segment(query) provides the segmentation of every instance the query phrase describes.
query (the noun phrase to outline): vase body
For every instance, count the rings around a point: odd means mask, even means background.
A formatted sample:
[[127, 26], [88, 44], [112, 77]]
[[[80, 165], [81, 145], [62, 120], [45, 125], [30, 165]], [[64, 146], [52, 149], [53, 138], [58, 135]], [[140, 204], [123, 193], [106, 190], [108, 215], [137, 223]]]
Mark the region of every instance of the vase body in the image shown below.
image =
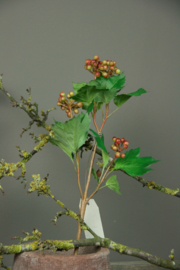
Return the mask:
[[78, 256], [73, 255], [74, 250], [64, 251], [58, 251], [54, 252], [50, 250], [46, 250], [42, 252], [38, 251], [23, 252], [23, 253], [15, 255], [12, 270], [110, 270], [109, 257], [109, 249], [105, 248], [96, 247], [92, 246], [93, 247], [83, 247], [79, 248]]

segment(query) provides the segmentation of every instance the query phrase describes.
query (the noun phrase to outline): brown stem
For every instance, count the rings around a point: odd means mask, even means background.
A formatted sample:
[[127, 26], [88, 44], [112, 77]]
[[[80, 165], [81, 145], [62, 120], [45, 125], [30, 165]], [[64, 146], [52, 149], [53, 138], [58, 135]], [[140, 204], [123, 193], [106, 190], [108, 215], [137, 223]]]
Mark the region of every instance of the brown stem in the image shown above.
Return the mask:
[[96, 102], [94, 102], [93, 115], [94, 113], [93, 117], [93, 121], [97, 131], [99, 134], [99, 129], [96, 122], [96, 119], [95, 119], [97, 111], [96, 106]]
[[[86, 200], [87, 199], [85, 199], [81, 200], [80, 214], [82, 220], [83, 219], [84, 219], [85, 212], [87, 203]], [[80, 240], [81, 238], [81, 234], [82, 230], [80, 225], [80, 221], [78, 221], [78, 228], [76, 238], [76, 240]], [[79, 249], [77, 246], [74, 250], [74, 255], [78, 255], [78, 251]]]
[[113, 159], [105, 172], [102, 178], [101, 182], [99, 182], [99, 183], [94, 191], [89, 197], [87, 200], [87, 202], [97, 193], [101, 185], [104, 181], [107, 174], [110, 168], [114, 161], [114, 159]]
[[84, 194], [84, 198], [86, 201], [87, 195], [87, 194], [90, 182], [91, 174], [91, 173], [93, 166], [95, 156], [97, 145], [97, 143], [95, 143], [93, 151], [91, 160], [90, 165], [88, 176], [86, 185]]
[[77, 151], [76, 155], [77, 167], [77, 177], [78, 185], [81, 197], [81, 199], [83, 199], [83, 195], [80, 182], [80, 167], [79, 158], [79, 154]]
[[68, 107], [68, 109], [70, 110], [70, 114], [71, 120], [73, 118], [71, 106]]
[[[94, 161], [96, 151], [97, 143], [95, 143], [94, 149], [92, 155], [90, 165], [87, 181], [84, 194], [83, 200], [81, 200], [81, 206], [80, 215], [83, 220], [84, 218], [84, 216], [86, 208], [87, 200], [86, 201], [87, 195], [87, 194], [90, 182], [91, 174], [92, 169]], [[76, 240], [79, 240], [81, 237], [81, 231], [82, 231], [80, 226], [80, 222], [78, 222], [78, 228], [76, 238]], [[75, 248], [74, 255], [77, 255], [78, 253], [78, 248]]]
[[101, 132], [103, 128], [105, 123], [107, 120], [109, 109], [109, 103], [105, 105], [106, 107], [106, 111], [105, 118], [101, 126], [100, 131]]

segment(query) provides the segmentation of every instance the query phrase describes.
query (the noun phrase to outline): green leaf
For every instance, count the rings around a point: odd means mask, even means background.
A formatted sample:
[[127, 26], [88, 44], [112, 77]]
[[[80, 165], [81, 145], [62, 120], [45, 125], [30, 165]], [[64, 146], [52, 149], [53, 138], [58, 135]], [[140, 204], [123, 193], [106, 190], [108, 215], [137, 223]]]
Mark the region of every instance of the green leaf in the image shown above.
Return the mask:
[[87, 110], [87, 109], [95, 98], [99, 90], [94, 86], [91, 86], [87, 85], [83, 87], [77, 92], [77, 94], [72, 97], [75, 101], [79, 102], [83, 102], [83, 106], [82, 108]]
[[86, 85], [88, 84], [84, 82], [80, 83], [72, 83], [73, 85], [74, 92], [77, 93], [80, 89]]
[[120, 95], [115, 96], [114, 100], [114, 104], [118, 107], [119, 107], [124, 104], [127, 100], [131, 98], [132, 97], [125, 94], [122, 94]]
[[140, 149], [141, 148], [137, 148], [135, 149], [131, 149], [131, 150], [126, 152], [125, 154], [125, 158], [121, 158], [121, 157], [117, 159], [115, 165], [113, 169], [115, 170], [117, 169], [121, 169], [131, 176], [135, 176], [142, 175], [146, 173], [151, 170], [153, 169], [147, 167], [151, 166], [151, 164], [156, 163], [160, 160], [156, 160], [151, 157], [140, 157], [139, 159]]
[[98, 93], [95, 98], [95, 101], [107, 104], [116, 96], [117, 92], [117, 90], [115, 89], [107, 90], [109, 89], [103, 90], [105, 89], [100, 89]]
[[87, 138], [91, 120], [90, 119], [87, 114], [85, 114], [81, 113], [81, 114], [63, 123], [57, 121], [56, 120], [54, 125], [52, 125], [52, 128], [56, 137], [53, 139], [49, 139], [49, 141], [53, 144], [59, 146], [72, 160], [72, 152], [75, 153], [77, 152], [78, 148], [82, 146], [86, 140]]
[[94, 106], [94, 99], [91, 104], [88, 106], [87, 111], [88, 114], [93, 110]]
[[98, 148], [99, 147], [108, 154], [107, 150], [104, 144], [104, 138], [103, 133], [101, 137], [94, 131], [91, 129], [89, 130], [95, 135], [95, 139], [97, 143]]
[[[61, 148], [72, 160], [73, 158], [72, 152], [71, 150], [66, 143], [58, 140], [58, 138], [57, 140], [52, 138], [49, 138], [48, 141], [52, 143], [52, 144], [57, 146]], [[57, 138], [57, 135], [56, 137]]]
[[125, 102], [131, 98], [131, 96], [139, 96], [144, 93], [146, 93], [146, 91], [142, 88], [139, 89], [135, 92], [134, 92], [127, 94], [123, 94], [115, 96], [114, 100], [114, 104], [118, 107], [119, 107], [125, 103]]
[[96, 104], [97, 108], [96, 106], [98, 112], [99, 109], [100, 110], [103, 104], [103, 102], [97, 102]]
[[97, 78], [96, 79], [97, 83], [98, 81], [100, 85], [98, 86], [96, 86], [100, 89], [108, 89], [110, 90], [114, 88], [116, 89], [120, 89], [120, 90], [124, 87], [125, 81], [125, 79], [126, 81], [125, 76], [123, 71], [122, 73], [116, 76], [108, 77], [110, 78], [105, 78], [102, 76], [101, 76]]
[[147, 91], [142, 88], [140, 88], [136, 91], [128, 94], [130, 96], [139, 96], [144, 93], [147, 93]]
[[104, 138], [103, 133], [101, 137], [94, 131], [91, 129], [89, 130], [95, 135], [95, 139], [97, 143], [98, 144], [96, 145], [102, 149], [103, 165], [103, 170], [108, 163], [109, 161], [109, 155], [106, 148], [104, 144]]
[[110, 177], [106, 182], [106, 186], [112, 190], [113, 190], [119, 194], [121, 194], [119, 187], [119, 184], [116, 178], [116, 175], [114, 175]]
[[98, 176], [97, 176], [94, 168], [92, 168], [92, 173], [94, 177], [97, 181], [97, 183], [99, 183], [99, 179]]
[[108, 163], [109, 161], [109, 154], [107, 153], [103, 150], [102, 150], [103, 164], [103, 171], [104, 169]]

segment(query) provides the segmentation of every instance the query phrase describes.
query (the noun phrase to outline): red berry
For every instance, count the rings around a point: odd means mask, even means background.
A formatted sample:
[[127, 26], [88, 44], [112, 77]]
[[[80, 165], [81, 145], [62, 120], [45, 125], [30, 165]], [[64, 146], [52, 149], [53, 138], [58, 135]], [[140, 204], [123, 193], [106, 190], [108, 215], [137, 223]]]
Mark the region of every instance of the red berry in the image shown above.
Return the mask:
[[90, 65], [88, 65], [87, 68], [87, 70], [91, 70], [92, 66]]
[[106, 65], [104, 65], [104, 70], [107, 70], [108, 68], [108, 66]]
[[74, 113], [77, 114], [79, 113], [79, 110], [78, 109], [74, 109]]
[[93, 66], [96, 67], [97, 67], [98, 63], [97, 65], [97, 62], [93, 62]]
[[122, 157], [120, 158], [125, 158], [125, 154], [123, 153], [122, 152], [120, 156]]
[[104, 72], [102, 73], [103, 77], [107, 78], [108, 74], [107, 72]]
[[104, 70], [104, 66], [100, 65], [99, 68], [100, 70]]
[[116, 61], [113, 61], [114, 65], [116, 65]]
[[103, 65], [106, 65], [107, 63], [106, 59], [105, 61], [104, 59], [102, 62]]
[[61, 106], [61, 110], [65, 110], [65, 107], [63, 106]]
[[86, 65], [84, 67], [87, 71], [87, 65]]
[[114, 66], [110, 66], [110, 70], [113, 71], [114, 70]]
[[86, 65], [90, 65], [91, 63], [91, 59], [88, 59], [85, 61]]
[[121, 142], [124, 143], [125, 141], [124, 137], [123, 139], [122, 137]]
[[64, 100], [67, 98], [63, 97], [61, 99], [62, 101], [66, 101]]
[[121, 156], [120, 152], [116, 152], [115, 155], [116, 158], [119, 158]]
[[126, 149], [128, 148], [128, 145], [127, 144], [123, 144], [123, 148]]
[[94, 58], [95, 60], [99, 60], [99, 56], [97, 55], [95, 55]]
[[61, 102], [62, 101], [62, 97], [59, 97], [58, 100], [58, 102]]
[[78, 106], [76, 107], [80, 107], [79, 108], [83, 106], [83, 103], [82, 102], [78, 102], [76, 105]]
[[100, 75], [100, 72], [95, 72], [95, 76], [98, 77], [100, 77], [101, 73]]
[[57, 106], [61, 106], [61, 104], [58, 100], [57, 105]]
[[124, 144], [129, 145], [129, 143], [126, 139], [124, 142]]
[[66, 113], [70, 112], [69, 109], [66, 109], [65, 111]]
[[67, 98], [70, 98], [70, 96], [71, 95], [67, 94]]
[[114, 137], [111, 139], [115, 142], [116, 141], [116, 137]]
[[116, 138], [116, 141], [114, 141], [118, 144], [122, 143], [121, 142], [121, 139], [120, 138]]
[[71, 113], [69, 112], [68, 111], [67, 115], [70, 119], [71, 116]]
[[59, 96], [62, 97], [66, 96], [65, 95], [65, 93], [64, 92], [60, 92]]
[[114, 61], [110, 61], [110, 63], [109, 63], [111, 66], [114, 65]]
[[101, 65], [102, 63], [102, 61], [98, 61], [98, 64]]
[[120, 69], [116, 69], [116, 74], [120, 74], [121, 70], [120, 72]]

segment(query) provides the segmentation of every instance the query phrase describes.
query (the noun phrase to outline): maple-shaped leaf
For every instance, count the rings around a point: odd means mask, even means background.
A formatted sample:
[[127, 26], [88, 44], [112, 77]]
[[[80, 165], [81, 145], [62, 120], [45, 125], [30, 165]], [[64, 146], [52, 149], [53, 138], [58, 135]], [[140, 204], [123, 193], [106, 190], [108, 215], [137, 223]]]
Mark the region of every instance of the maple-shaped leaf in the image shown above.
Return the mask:
[[103, 78], [105, 77], [101, 76], [97, 78], [96, 77], [96, 81], [100, 84], [96, 86], [97, 88], [102, 89], [108, 89], [110, 90], [114, 88], [119, 91], [123, 88], [126, 80], [125, 77], [124, 72], [122, 72], [122, 73], [116, 76], [112, 76], [108, 78]]
[[71, 98], [77, 102], [81, 102], [83, 103], [83, 107], [81, 108], [86, 109], [91, 105], [91, 104], [94, 99], [95, 101], [95, 98], [97, 94], [100, 91], [94, 86], [84, 85], [86, 86], [81, 87], [77, 92], [77, 94], [71, 97]]
[[116, 161], [115, 165], [113, 169], [114, 170], [121, 169], [131, 176], [135, 176], [142, 175], [146, 173], [151, 170], [153, 169], [149, 168], [153, 163], [156, 163], [160, 160], [156, 160], [151, 157], [139, 157], [140, 153], [140, 148], [135, 148], [137, 149], [131, 149], [131, 150], [126, 152], [125, 154], [125, 158], [123, 158], [119, 157]]
[[99, 89], [99, 91], [96, 96], [95, 99], [95, 101], [107, 104], [116, 96], [117, 92], [118, 91], [114, 88], [110, 90], [106, 89]]
[[63, 123], [57, 121], [56, 120], [54, 125], [52, 125], [52, 128], [54, 132], [55, 136], [54, 138], [50, 138], [49, 141], [53, 144], [59, 146], [72, 160], [72, 153], [76, 153], [79, 147], [83, 145], [87, 138], [91, 120], [88, 115], [89, 114], [85, 114], [81, 113], [81, 114]]

